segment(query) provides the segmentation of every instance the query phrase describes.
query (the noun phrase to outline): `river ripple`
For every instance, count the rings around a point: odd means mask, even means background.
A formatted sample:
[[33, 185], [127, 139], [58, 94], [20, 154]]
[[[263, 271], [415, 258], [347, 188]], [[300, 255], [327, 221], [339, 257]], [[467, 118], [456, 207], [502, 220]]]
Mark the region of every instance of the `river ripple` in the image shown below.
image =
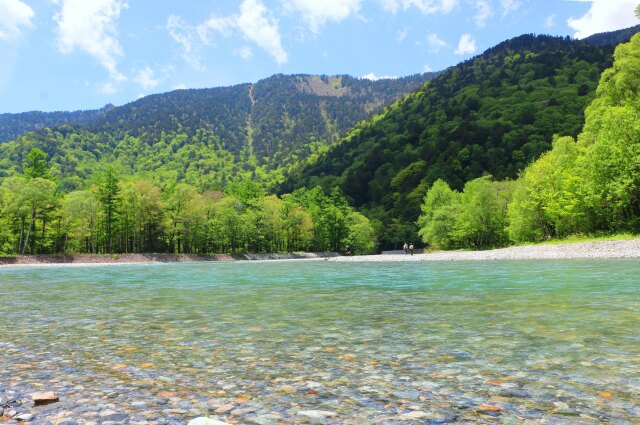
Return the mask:
[[[286, 424], [317, 423], [335, 424], [492, 423], [636, 423], [640, 408], [640, 260], [567, 260], [547, 261], [436, 263], [331, 263], [320, 261], [241, 262], [75, 267], [12, 267], [0, 269], [0, 405], [4, 405], [5, 420], [15, 414], [30, 414], [32, 423], [177, 424], [205, 414], [231, 423]], [[28, 395], [44, 389], [61, 393], [61, 402], [35, 408]]]

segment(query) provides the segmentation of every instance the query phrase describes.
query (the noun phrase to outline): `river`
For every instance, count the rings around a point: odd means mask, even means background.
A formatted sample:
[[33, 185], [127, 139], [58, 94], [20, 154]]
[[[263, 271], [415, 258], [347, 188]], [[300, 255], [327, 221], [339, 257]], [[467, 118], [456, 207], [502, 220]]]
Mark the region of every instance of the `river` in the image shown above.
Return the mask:
[[[284, 424], [319, 423], [331, 424], [496, 423], [634, 423], [640, 415], [640, 260], [575, 260], [403, 263], [334, 263], [322, 261], [295, 260], [291, 261], [221, 262], [140, 265], [0, 267], [0, 397], [6, 412], [30, 414], [36, 423], [142, 423], [177, 424], [206, 415], [233, 423]], [[28, 394], [49, 389], [61, 394], [60, 402], [34, 408]]]

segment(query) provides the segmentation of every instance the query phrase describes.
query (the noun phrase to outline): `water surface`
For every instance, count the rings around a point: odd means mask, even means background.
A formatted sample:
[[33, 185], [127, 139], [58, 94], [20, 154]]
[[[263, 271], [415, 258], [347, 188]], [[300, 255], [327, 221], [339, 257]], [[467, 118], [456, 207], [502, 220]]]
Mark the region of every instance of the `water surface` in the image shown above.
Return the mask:
[[41, 419], [65, 409], [76, 420], [99, 421], [106, 408], [121, 415], [122, 423], [178, 423], [206, 414], [237, 423], [437, 423], [460, 422], [495, 423], [635, 423], [640, 413], [640, 260], [549, 260], [509, 262], [349, 263], [302, 261], [55, 267], [0, 267], [0, 391], [23, 393], [50, 387], [63, 393], [63, 401], [36, 412]]

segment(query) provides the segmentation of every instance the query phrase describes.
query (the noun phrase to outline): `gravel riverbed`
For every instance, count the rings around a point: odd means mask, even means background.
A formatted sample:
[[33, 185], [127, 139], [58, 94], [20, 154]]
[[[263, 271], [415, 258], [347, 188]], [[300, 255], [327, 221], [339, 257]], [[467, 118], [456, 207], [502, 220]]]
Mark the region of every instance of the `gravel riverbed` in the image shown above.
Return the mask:
[[594, 259], [617, 258], [640, 258], [640, 238], [639, 239], [625, 240], [569, 243], [563, 244], [547, 244], [511, 247], [491, 250], [475, 251], [447, 251], [424, 253], [416, 253], [412, 255], [401, 253], [393, 253], [378, 255], [341, 257], [329, 258], [328, 261], [354, 262], [369, 261], [475, 261], [498, 260], [523, 260], [546, 259]]

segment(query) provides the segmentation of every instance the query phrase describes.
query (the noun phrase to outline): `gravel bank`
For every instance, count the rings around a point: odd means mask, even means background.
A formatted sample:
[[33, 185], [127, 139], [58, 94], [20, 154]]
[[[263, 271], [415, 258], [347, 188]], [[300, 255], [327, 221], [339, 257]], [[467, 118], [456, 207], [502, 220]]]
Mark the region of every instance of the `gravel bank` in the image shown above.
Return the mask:
[[29, 256], [0, 257], [0, 266], [14, 265], [91, 264], [123, 264], [214, 261], [279, 260], [306, 259], [324, 259], [328, 261], [350, 262], [417, 261], [469, 261], [547, 259], [632, 258], [640, 258], [640, 238], [628, 240], [568, 243], [566, 244], [520, 246], [481, 251], [446, 251], [408, 255], [401, 253], [392, 253], [377, 255], [355, 256], [344, 256], [331, 252], [278, 254], [239, 254], [235, 255], [221, 254], [204, 255], [190, 254], [136, 254], [102, 255], [79, 254], [71, 255]]
[[281, 260], [304, 259], [317, 259], [333, 257], [340, 255], [332, 252], [319, 252], [313, 253], [267, 254], [212, 254], [208, 255], [192, 254], [118, 254], [110, 255], [88, 254], [58, 255], [43, 255], [33, 256], [29, 255], [8, 257], [0, 257], [0, 266], [17, 265], [60, 265], [75, 264], [82, 265], [93, 264], [97, 265], [110, 264], [133, 264], [156, 263], [191, 262], [214, 261], [235, 261], [258, 260]]
[[587, 242], [560, 244], [551, 244], [511, 247], [499, 249], [482, 251], [445, 251], [422, 254], [407, 255], [403, 254], [389, 254], [365, 256], [341, 257], [329, 258], [328, 261], [354, 262], [371, 261], [469, 261], [492, 260], [517, 260], [540, 259], [581, 259], [614, 258], [640, 258], [640, 239], [627, 240]]

